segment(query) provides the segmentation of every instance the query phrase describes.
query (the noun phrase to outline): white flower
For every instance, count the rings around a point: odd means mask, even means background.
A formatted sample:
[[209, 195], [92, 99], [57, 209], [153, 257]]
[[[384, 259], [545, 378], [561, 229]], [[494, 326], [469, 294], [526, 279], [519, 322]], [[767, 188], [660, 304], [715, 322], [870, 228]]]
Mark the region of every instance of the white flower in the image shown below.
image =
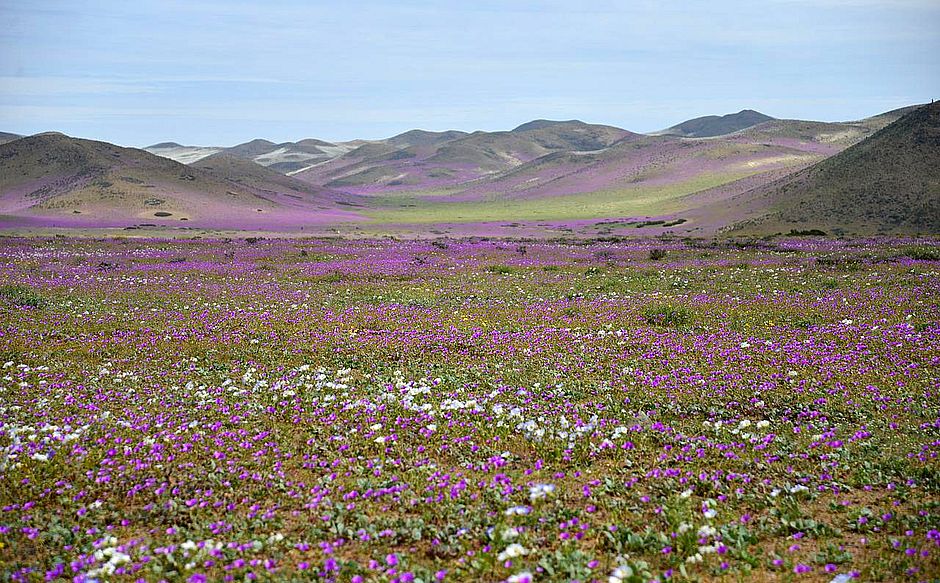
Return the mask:
[[628, 565], [622, 565], [615, 568], [613, 572], [608, 579], [608, 583], [622, 583], [624, 579], [630, 578], [633, 574], [633, 569]]
[[385, 436], [380, 436], [374, 439], [375, 443], [382, 444], [384, 444], [386, 441], [387, 437]]
[[511, 576], [507, 579], [507, 583], [532, 583], [533, 579], [533, 575], [528, 571], [524, 571]]
[[846, 574], [842, 573], [844, 574], [839, 574], [834, 577], [829, 583], [848, 583], [852, 580], [852, 576], [850, 574]]
[[770, 424], [771, 423], [767, 420], [761, 420], [756, 423], [756, 427], [760, 429], [767, 428]]
[[680, 498], [685, 499], [689, 498], [692, 494], [693, 493], [692, 489], [686, 489], [680, 494]]
[[718, 513], [713, 509], [709, 508], [702, 513], [705, 517], [710, 519], [715, 517]]
[[718, 532], [714, 527], [706, 525], [701, 527], [697, 532], [698, 538], [706, 538], [714, 535]]
[[526, 515], [530, 513], [531, 509], [526, 506], [514, 506], [505, 510], [504, 513], [506, 516], [521, 515]]
[[370, 429], [373, 431], [377, 431], [381, 429], [383, 427], [381, 423], [376, 423], [372, 425], [371, 424]]
[[498, 555], [497, 559], [501, 562], [527, 554], [529, 552], [523, 546], [517, 543], [512, 543], [503, 551]]
[[551, 494], [555, 491], [555, 486], [552, 484], [537, 484], [530, 487], [530, 500], [534, 501], [539, 499], [544, 498]]

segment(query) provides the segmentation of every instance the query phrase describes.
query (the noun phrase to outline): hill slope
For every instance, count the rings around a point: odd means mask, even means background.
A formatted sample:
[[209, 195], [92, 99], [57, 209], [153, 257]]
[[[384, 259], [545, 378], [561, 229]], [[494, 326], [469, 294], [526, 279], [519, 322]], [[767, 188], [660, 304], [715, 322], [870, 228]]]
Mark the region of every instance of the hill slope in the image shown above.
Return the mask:
[[145, 150], [153, 154], [186, 164], [192, 164], [215, 154], [222, 153], [233, 157], [249, 160], [263, 166], [273, 168], [284, 175], [336, 157], [354, 148], [354, 146], [345, 144], [335, 144], [315, 139], [309, 138], [295, 142], [275, 143], [261, 138], [231, 147], [216, 147], [186, 146], [173, 142], [166, 142], [149, 146]]
[[355, 220], [357, 216], [337, 207], [338, 200], [330, 192], [315, 188], [247, 162], [204, 164], [204, 168], [195, 168], [136, 149], [124, 148], [102, 142], [73, 138], [60, 134], [40, 134], [0, 145], [0, 214], [7, 225], [35, 225], [125, 227], [143, 223], [180, 226], [224, 228], [293, 227], [332, 221]]
[[712, 115], [691, 119], [656, 133], [658, 135], [669, 135], [698, 138], [725, 135], [762, 123], [774, 120], [774, 118], [753, 110], [746, 109], [737, 113], [720, 116]]
[[409, 138], [410, 146], [397, 147], [410, 132], [385, 141], [364, 145], [334, 160], [299, 173], [295, 177], [307, 182], [359, 193], [452, 188], [503, 171], [509, 170], [547, 154], [564, 151], [591, 151], [605, 148], [623, 139], [637, 134], [609, 126], [587, 124], [579, 121], [553, 122], [539, 120], [509, 131], [462, 134], [447, 132], [428, 137], [429, 131]]
[[21, 135], [5, 132], [0, 132], [0, 144], [1, 144], [16, 140], [22, 137]]
[[915, 109], [866, 139], [831, 157], [799, 172], [744, 194], [735, 202], [759, 216], [736, 225], [735, 230], [770, 232], [780, 230], [813, 228], [835, 232], [862, 233], [893, 232], [940, 232], [940, 102]]

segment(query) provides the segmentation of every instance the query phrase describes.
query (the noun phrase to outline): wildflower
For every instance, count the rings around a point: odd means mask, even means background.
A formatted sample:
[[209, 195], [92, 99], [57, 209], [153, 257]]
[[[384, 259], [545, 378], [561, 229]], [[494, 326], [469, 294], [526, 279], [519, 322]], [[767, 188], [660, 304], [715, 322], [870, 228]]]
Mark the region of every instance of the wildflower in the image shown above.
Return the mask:
[[532, 583], [533, 579], [533, 575], [528, 571], [524, 571], [511, 576], [507, 579], [507, 583]]
[[796, 574], [800, 574], [809, 572], [813, 569], [808, 565], [800, 563], [794, 566], [793, 571]]
[[497, 559], [501, 562], [527, 554], [528, 550], [518, 543], [511, 543], [506, 549], [499, 553]]
[[526, 515], [531, 512], [531, 508], [524, 506], [514, 506], [509, 508], [504, 511], [504, 515], [508, 516], [519, 515]]
[[628, 565], [621, 565], [614, 569], [614, 570], [608, 579], [608, 583], [623, 583], [624, 580], [632, 577], [633, 573], [633, 569]]
[[535, 501], [547, 497], [555, 491], [555, 486], [552, 484], [537, 484], [529, 488], [530, 494], [530, 500]]

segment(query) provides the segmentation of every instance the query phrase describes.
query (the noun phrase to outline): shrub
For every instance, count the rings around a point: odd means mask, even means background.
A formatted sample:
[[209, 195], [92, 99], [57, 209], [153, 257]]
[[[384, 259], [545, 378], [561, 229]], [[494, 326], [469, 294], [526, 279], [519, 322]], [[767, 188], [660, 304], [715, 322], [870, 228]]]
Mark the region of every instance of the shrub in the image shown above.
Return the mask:
[[647, 324], [659, 326], [684, 326], [692, 323], [693, 315], [691, 310], [683, 306], [670, 305], [656, 305], [647, 307], [644, 311], [644, 317]]
[[38, 309], [42, 308], [47, 304], [47, 300], [37, 292], [28, 286], [19, 284], [7, 284], [0, 287], [0, 301], [5, 304], [17, 307], [25, 307]]
[[915, 260], [932, 261], [940, 260], [940, 249], [924, 246], [919, 247], [910, 247], [904, 250], [902, 254], [904, 256]]
[[791, 229], [786, 236], [827, 236], [827, 232], [817, 229], [799, 230], [795, 229]]
[[663, 249], [655, 248], [657, 249], [651, 249], [649, 253], [649, 259], [654, 261], [664, 259], [667, 255], [667, 251]]

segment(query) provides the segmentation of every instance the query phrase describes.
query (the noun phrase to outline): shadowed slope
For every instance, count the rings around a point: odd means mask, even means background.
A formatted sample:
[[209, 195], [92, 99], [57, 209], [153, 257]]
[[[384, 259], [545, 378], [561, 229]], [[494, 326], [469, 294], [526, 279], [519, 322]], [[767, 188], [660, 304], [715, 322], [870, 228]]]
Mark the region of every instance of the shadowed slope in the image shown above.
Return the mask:
[[758, 217], [735, 225], [737, 230], [768, 232], [781, 230], [813, 228], [836, 232], [864, 233], [883, 232], [940, 232], [940, 102], [918, 108], [859, 143], [834, 156], [797, 173], [742, 195], [736, 203]]
[[656, 133], [658, 135], [671, 135], [683, 137], [711, 137], [729, 134], [761, 123], [774, 120], [774, 118], [753, 110], [746, 109], [737, 113], [720, 116], [712, 115], [691, 119]]

